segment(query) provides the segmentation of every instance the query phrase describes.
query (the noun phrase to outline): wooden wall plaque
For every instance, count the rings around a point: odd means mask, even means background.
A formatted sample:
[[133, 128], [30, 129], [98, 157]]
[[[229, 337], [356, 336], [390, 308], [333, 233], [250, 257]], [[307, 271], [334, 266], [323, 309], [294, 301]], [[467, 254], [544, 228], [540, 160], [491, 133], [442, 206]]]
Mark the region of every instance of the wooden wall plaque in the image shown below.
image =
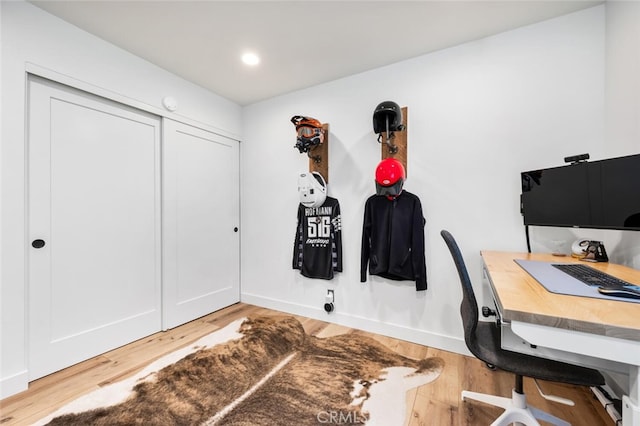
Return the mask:
[[324, 140], [322, 144], [318, 145], [313, 149], [308, 152], [309, 158], [309, 172], [319, 172], [328, 184], [329, 180], [329, 170], [328, 165], [329, 157], [328, 153], [329, 137], [329, 123], [323, 123], [322, 127], [324, 134]]
[[403, 107], [401, 108], [403, 119], [404, 130], [394, 132], [394, 136], [391, 141], [391, 144], [397, 148], [396, 153], [392, 152], [387, 142], [387, 138], [385, 133], [382, 134], [381, 151], [381, 160], [388, 158], [394, 158], [401, 162], [405, 168], [405, 172], [408, 177], [407, 160], [407, 149], [408, 143], [407, 139], [408, 107]]

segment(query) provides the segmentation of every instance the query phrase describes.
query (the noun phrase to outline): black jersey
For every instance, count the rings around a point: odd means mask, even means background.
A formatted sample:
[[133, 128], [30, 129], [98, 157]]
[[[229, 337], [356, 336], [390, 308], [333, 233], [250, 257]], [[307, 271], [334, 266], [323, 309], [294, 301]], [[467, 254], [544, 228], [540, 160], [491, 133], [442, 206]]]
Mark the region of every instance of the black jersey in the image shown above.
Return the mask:
[[302, 275], [310, 278], [333, 279], [334, 272], [342, 272], [341, 214], [338, 199], [327, 196], [325, 202], [319, 207], [306, 207], [299, 203], [297, 218], [297, 229], [294, 243], [293, 260], [293, 269], [299, 269]]
[[365, 208], [362, 239], [361, 258], [361, 283], [366, 281], [367, 264], [371, 275], [376, 275], [395, 280], [411, 280], [416, 282], [416, 290], [427, 290], [427, 284], [425, 254], [424, 231], [425, 222], [421, 205], [419, 198], [415, 195], [403, 190], [394, 200], [389, 200], [385, 195], [373, 195], [366, 201]]

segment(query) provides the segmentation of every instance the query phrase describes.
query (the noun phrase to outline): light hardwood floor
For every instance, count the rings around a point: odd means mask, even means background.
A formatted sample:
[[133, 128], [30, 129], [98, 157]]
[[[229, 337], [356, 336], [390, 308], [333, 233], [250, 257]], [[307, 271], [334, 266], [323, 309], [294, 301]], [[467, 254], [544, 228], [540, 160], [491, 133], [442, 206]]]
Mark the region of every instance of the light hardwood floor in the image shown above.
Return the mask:
[[[181, 347], [185, 346], [239, 318], [257, 314], [266, 315], [283, 313], [245, 304], [239, 303], [166, 332], [161, 332], [32, 382], [27, 391], [0, 401], [0, 425], [28, 425], [45, 416], [81, 395], [105, 385], [122, 379], [142, 368], [152, 361]], [[383, 336], [367, 333], [402, 355], [418, 359], [429, 357], [441, 357], [445, 362], [445, 367], [440, 377], [435, 381], [407, 393], [407, 417], [409, 426], [427, 425], [431, 426], [456, 425], [488, 425], [501, 414], [501, 409], [470, 401], [462, 402], [460, 395], [463, 389], [506, 396], [510, 396], [514, 381], [513, 375], [503, 371], [491, 371], [477, 359]], [[575, 426], [614, 425], [611, 419], [589, 389], [546, 382], [541, 382], [545, 392], [572, 399], [577, 405], [570, 407], [544, 400], [536, 390], [533, 381], [525, 378], [525, 390], [529, 401], [532, 405], [568, 421]], [[366, 333], [361, 331], [321, 321], [295, 316], [303, 325], [307, 333], [320, 337], [349, 333]]]

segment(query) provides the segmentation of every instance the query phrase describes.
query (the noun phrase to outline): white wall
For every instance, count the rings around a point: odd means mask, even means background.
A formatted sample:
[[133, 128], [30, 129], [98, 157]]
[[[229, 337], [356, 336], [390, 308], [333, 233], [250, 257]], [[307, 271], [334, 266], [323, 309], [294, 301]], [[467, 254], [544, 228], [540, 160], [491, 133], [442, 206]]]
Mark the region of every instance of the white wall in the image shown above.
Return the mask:
[[[241, 132], [241, 107], [86, 33], [25, 2], [20, 1], [4, 2], [0, 3], [2, 55], [1, 80], [1, 127], [0, 173], [2, 209], [0, 213], [1, 223], [1, 270], [0, 383], [0, 398], [26, 388], [26, 275], [25, 190], [25, 127], [26, 71], [31, 70], [79, 87], [152, 112], [202, 126], [226, 136], [237, 137]], [[164, 96], [175, 96], [180, 106], [174, 115], [162, 110], [161, 101]]]
[[[604, 133], [605, 8], [600, 6], [297, 92], [243, 108], [242, 193], [242, 301], [332, 321], [459, 352], [465, 352], [459, 315], [460, 286], [452, 261], [438, 232], [448, 228], [458, 240], [477, 290], [481, 291], [481, 249], [526, 251], [524, 229], [519, 211], [519, 172], [528, 169], [560, 165], [566, 155], [589, 152], [594, 160], [605, 155]], [[408, 179], [404, 188], [421, 197], [426, 219], [426, 252], [429, 290], [417, 293], [413, 281], [398, 282], [372, 277], [364, 284], [359, 282], [361, 232], [364, 202], [374, 191], [374, 170], [380, 159], [380, 149], [372, 130], [372, 113], [378, 103], [387, 99], [408, 107]], [[296, 176], [307, 168], [307, 158], [294, 149], [295, 133], [289, 117], [297, 114], [308, 115], [330, 124], [329, 167], [329, 193], [341, 202], [343, 232], [344, 272], [332, 281], [306, 279], [290, 268], [297, 207]], [[321, 310], [327, 288], [335, 288], [336, 311], [328, 316]]]
[[607, 108], [606, 115], [607, 145], [608, 153], [612, 156], [635, 154], [640, 151], [640, 3], [627, 1], [608, 1], [606, 8], [606, 85], [607, 95], [606, 102]]
[[[597, 159], [636, 154], [640, 153], [640, 77], [640, 3], [631, 1], [607, 1], [605, 8], [605, 107], [604, 112], [605, 132], [604, 143], [594, 158], [593, 152], [583, 148], [575, 153], [590, 152], [592, 159]], [[640, 233], [632, 231], [577, 230], [553, 228], [535, 228], [531, 230], [534, 250], [551, 250], [553, 240], [564, 240], [567, 245], [577, 238], [587, 238], [604, 241], [611, 262], [627, 265], [640, 270]]]

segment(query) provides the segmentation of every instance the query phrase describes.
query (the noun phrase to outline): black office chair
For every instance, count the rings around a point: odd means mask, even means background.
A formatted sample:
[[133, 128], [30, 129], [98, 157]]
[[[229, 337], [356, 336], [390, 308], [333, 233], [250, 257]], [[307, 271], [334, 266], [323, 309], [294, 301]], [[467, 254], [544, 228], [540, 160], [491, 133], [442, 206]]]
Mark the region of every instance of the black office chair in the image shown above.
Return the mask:
[[[473, 355], [484, 362], [495, 367], [515, 374], [515, 387], [512, 392], [512, 397], [508, 398], [467, 391], [462, 391], [462, 400], [471, 399], [497, 406], [505, 409], [504, 413], [493, 422], [491, 426], [500, 426], [518, 422], [528, 425], [539, 426], [538, 419], [558, 425], [571, 425], [565, 421], [533, 407], [528, 406], [523, 390], [523, 375], [536, 379], [559, 382], [575, 385], [591, 386], [604, 385], [604, 378], [598, 371], [588, 368], [505, 350], [501, 348], [501, 339], [499, 327], [493, 322], [478, 321], [478, 307], [471, 282], [460, 250], [453, 236], [447, 230], [442, 230], [441, 235], [449, 248], [459, 275], [463, 291], [463, 298], [460, 309], [464, 330], [465, 343]], [[540, 391], [541, 395], [548, 399], [573, 405], [572, 401], [545, 395]]]

